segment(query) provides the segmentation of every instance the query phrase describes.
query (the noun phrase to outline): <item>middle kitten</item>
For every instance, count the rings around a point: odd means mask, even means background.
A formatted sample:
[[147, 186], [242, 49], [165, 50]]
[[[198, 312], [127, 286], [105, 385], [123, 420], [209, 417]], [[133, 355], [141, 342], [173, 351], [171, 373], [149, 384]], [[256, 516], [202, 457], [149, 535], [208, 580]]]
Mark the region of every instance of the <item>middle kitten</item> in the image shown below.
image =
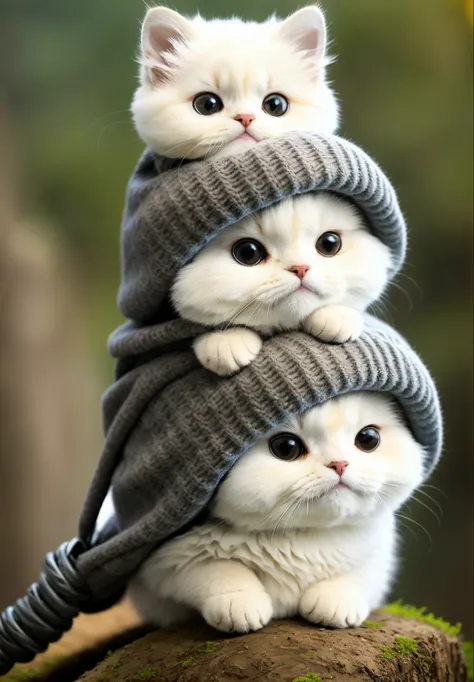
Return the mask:
[[346, 200], [323, 191], [289, 199], [253, 215], [221, 231], [179, 274], [172, 290], [172, 302], [180, 316], [194, 322], [220, 328], [197, 338], [194, 346], [197, 357], [206, 368], [220, 375], [229, 375], [249, 364], [261, 350], [262, 337], [276, 332], [301, 328], [325, 342], [342, 343], [358, 337], [363, 329], [363, 310], [380, 297], [388, 282], [391, 257], [389, 248], [369, 232], [359, 211]]

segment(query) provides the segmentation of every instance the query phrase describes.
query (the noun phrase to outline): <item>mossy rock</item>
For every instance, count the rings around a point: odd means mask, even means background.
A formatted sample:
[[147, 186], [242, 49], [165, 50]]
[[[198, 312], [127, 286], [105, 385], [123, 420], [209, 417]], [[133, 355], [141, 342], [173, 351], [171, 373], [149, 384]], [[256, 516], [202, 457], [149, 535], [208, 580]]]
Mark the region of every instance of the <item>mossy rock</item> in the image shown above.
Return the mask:
[[386, 682], [405, 680], [409, 682], [464, 682], [468, 679], [460, 641], [455, 635], [422, 619], [414, 619], [381, 611], [372, 615], [371, 620], [361, 627], [345, 630], [329, 630], [296, 620], [276, 621], [261, 631], [247, 635], [228, 637], [217, 633], [198, 622], [182, 628], [155, 631], [118, 650], [80, 678], [81, 682], [139, 682], [144, 679], [159, 682], [261, 682]]
[[373, 614], [361, 627], [348, 630], [327, 630], [302, 621], [277, 621], [260, 632], [242, 636], [228, 637], [208, 628], [200, 621], [183, 628], [144, 633], [143, 629], [130, 632], [93, 651], [83, 653], [72, 662], [60, 655], [28, 666], [18, 666], [6, 676], [0, 678], [0, 682], [73, 682], [79, 679], [83, 682], [147, 682], [243, 682], [247, 680], [279, 682], [387, 682], [403, 680], [410, 682], [464, 682], [472, 679], [472, 644], [459, 641], [460, 624], [452, 625], [421, 608], [405, 605], [398, 601]]

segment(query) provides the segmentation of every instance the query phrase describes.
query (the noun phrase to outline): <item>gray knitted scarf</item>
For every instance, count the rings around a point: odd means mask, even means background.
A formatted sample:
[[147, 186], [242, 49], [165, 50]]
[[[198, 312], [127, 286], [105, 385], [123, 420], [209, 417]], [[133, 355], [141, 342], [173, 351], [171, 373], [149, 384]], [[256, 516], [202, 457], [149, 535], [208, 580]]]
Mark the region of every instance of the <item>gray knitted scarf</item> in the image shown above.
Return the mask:
[[322, 343], [301, 332], [279, 334], [267, 340], [255, 361], [231, 378], [221, 378], [200, 367], [190, 343], [205, 328], [176, 318], [169, 305], [169, 288], [177, 272], [219, 230], [250, 213], [293, 195], [319, 189], [345, 195], [361, 209], [370, 230], [392, 250], [394, 274], [403, 262], [406, 243], [404, 223], [392, 186], [377, 165], [361, 149], [339, 138], [312, 134], [293, 134], [285, 138], [257, 145], [255, 149], [235, 158], [175, 165], [146, 152], [129, 183], [123, 226], [123, 275], [118, 304], [129, 320], [110, 337], [109, 350], [117, 360], [116, 380], [103, 399], [105, 442], [101, 458], [86, 500], [80, 522], [80, 536], [88, 541], [93, 535], [97, 514], [111, 484], [113, 488], [118, 532], [80, 556], [77, 564], [93, 591], [103, 598], [125, 582], [154, 548], [195, 521], [207, 506], [223, 476], [255, 440], [288, 417], [344, 393], [363, 390], [387, 392], [399, 402], [415, 437], [426, 449], [425, 475], [430, 474], [440, 454], [442, 433], [438, 396], [428, 371], [407, 343], [393, 329], [367, 315], [365, 330], [359, 340], [339, 346]]

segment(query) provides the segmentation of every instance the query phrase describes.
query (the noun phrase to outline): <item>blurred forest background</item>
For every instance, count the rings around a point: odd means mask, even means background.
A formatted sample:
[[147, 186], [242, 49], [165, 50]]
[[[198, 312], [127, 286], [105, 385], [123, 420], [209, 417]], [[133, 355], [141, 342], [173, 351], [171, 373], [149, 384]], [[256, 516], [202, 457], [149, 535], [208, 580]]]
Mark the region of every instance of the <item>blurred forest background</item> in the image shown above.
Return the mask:
[[[128, 107], [136, 81], [135, 53], [145, 4], [140, 0], [0, 0], [0, 608], [19, 595], [37, 575], [42, 555], [75, 533], [77, 516], [101, 446], [100, 395], [112, 379], [112, 363], [105, 350], [107, 336], [122, 319], [114, 306], [119, 277], [119, 229], [126, 182], [143, 147], [130, 122]], [[393, 287], [385, 315], [408, 338], [432, 370], [440, 390], [445, 411], [446, 443], [444, 457], [433, 478], [404, 512], [401, 574], [393, 595], [426, 607], [452, 621], [463, 621], [466, 634], [472, 637], [473, 569], [472, 376], [472, 189], [473, 183], [472, 0], [327, 0], [324, 4], [337, 60], [330, 73], [342, 101], [343, 121], [342, 134], [357, 142], [376, 158], [395, 183], [410, 229], [410, 249], [405, 270]], [[299, 8], [297, 0], [241, 0], [237, 7], [221, 0], [203, 0], [199, 3], [176, 0], [175, 8], [184, 13], [227, 16], [233, 13], [260, 21], [274, 11], [283, 16]]]

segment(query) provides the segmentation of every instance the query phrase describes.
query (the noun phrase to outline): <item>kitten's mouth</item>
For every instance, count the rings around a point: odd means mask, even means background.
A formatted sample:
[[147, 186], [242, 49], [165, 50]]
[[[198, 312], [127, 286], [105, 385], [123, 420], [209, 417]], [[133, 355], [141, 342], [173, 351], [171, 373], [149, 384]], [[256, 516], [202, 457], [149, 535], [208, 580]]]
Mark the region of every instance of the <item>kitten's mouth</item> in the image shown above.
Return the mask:
[[334, 493], [338, 494], [344, 492], [342, 491], [346, 491], [357, 492], [350, 485], [340, 479], [338, 482], [334, 482], [331, 486], [322, 493], [322, 497], [333, 494]]
[[329, 492], [329, 493], [344, 494], [344, 491], [349, 491], [354, 494], [359, 496], [364, 493], [362, 491], [345, 482], [341, 480], [335, 484]]
[[239, 140], [240, 141], [249, 141], [258, 142], [258, 140], [252, 133], [248, 131], [244, 131], [244, 132], [236, 137], [235, 137], [233, 141]]
[[357, 494], [357, 490], [347, 483], [341, 480], [337, 482], [329, 481], [325, 481], [321, 490], [321, 488], [314, 490], [308, 491], [308, 498], [305, 497], [305, 499], [310, 499], [316, 502], [322, 499], [335, 493], [338, 495], [343, 493], [343, 491], [350, 491]]
[[294, 290], [293, 290], [292, 294], [297, 293], [301, 293], [305, 292], [310, 293], [316, 296], [320, 299], [324, 299], [324, 297], [322, 293], [318, 290], [313, 287], [301, 282], [299, 286]]
[[356, 492], [355, 491], [352, 487], [345, 483], [341, 481], [340, 481], [334, 486], [333, 491], [339, 491], [348, 490], [352, 492]]

